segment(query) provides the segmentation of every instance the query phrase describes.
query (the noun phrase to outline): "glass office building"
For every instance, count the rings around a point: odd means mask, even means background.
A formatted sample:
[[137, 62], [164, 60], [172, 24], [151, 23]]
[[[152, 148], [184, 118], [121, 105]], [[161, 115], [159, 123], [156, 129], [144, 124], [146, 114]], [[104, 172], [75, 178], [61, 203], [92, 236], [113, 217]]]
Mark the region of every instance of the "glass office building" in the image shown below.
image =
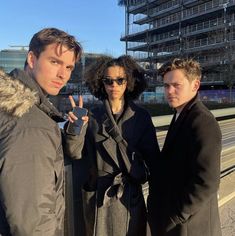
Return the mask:
[[27, 54], [27, 49], [26, 51], [23, 47], [21, 50], [8, 49], [0, 51], [0, 68], [7, 72], [7, 73], [11, 71], [15, 68], [18, 68], [23, 69]]

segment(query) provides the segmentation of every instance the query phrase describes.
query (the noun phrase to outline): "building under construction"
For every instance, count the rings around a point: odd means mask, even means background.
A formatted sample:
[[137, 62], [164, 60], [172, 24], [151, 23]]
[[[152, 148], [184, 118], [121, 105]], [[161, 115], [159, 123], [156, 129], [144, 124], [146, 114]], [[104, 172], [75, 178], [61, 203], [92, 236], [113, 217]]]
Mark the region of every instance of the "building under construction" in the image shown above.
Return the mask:
[[[228, 84], [234, 81], [235, 39], [235, 0], [141, 0], [129, 0], [121, 2], [125, 5], [126, 18], [125, 23], [125, 35], [122, 36], [121, 40], [126, 42], [126, 52], [142, 62], [145, 67], [151, 71], [151, 69], [156, 69], [163, 63], [173, 57], [189, 57], [197, 60], [202, 64], [204, 81], [224, 81]], [[157, 82], [155, 76], [152, 82]]]

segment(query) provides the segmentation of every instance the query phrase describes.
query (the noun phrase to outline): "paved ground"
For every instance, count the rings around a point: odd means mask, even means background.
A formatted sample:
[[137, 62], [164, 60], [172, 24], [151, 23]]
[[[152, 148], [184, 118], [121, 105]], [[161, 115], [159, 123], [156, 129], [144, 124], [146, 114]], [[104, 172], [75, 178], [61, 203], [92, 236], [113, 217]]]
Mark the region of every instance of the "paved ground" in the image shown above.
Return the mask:
[[223, 236], [235, 236], [235, 198], [234, 198], [228, 202], [220, 208], [221, 225], [222, 231]]
[[222, 232], [223, 236], [235, 236], [235, 172], [223, 178], [221, 181], [220, 189], [219, 194], [220, 216], [221, 220], [221, 224]]

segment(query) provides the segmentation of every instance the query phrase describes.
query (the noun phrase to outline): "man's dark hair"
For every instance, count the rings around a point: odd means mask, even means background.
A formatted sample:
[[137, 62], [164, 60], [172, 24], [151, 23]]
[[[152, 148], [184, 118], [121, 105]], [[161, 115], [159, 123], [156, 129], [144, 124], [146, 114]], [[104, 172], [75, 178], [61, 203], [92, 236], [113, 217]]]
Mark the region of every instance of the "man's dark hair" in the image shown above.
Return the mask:
[[102, 81], [106, 74], [107, 68], [114, 66], [118, 66], [123, 67], [126, 75], [127, 83], [127, 87], [125, 93], [125, 97], [133, 100], [139, 97], [140, 94], [144, 91], [146, 87], [145, 72], [143, 68], [130, 56], [124, 55], [117, 58], [113, 58], [108, 56], [103, 56], [99, 58], [96, 62], [89, 66], [85, 73], [85, 77], [86, 83], [91, 93], [96, 97], [101, 100], [107, 98], [107, 95], [105, 91], [104, 85]]
[[[34, 34], [30, 42], [29, 47], [29, 51], [32, 51], [37, 58], [41, 55], [39, 54], [44, 51], [46, 47], [47, 46], [51, 44], [58, 44], [58, 45], [67, 47], [70, 50], [74, 51], [74, 53], [76, 61], [80, 59], [82, 52], [82, 48], [79, 42], [76, 41], [75, 37], [63, 31], [56, 28], [45, 28], [40, 31]], [[25, 68], [27, 64], [27, 60], [25, 63]]]

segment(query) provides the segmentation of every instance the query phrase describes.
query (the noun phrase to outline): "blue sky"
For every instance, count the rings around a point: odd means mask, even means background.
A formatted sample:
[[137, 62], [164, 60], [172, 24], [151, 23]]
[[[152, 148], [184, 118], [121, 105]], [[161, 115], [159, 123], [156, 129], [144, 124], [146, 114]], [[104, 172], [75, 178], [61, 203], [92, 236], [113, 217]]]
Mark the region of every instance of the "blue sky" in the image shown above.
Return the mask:
[[4, 0], [1, 2], [0, 19], [0, 50], [5, 49], [10, 49], [9, 45], [28, 45], [29, 42], [34, 33], [45, 27], [57, 27], [75, 36], [82, 44], [85, 52], [103, 53], [115, 56], [118, 56], [125, 53], [125, 44], [119, 40], [124, 31], [125, 19], [124, 8], [117, 5], [118, 0], [57, 0], [42, 0], [38, 1], [32, 0]]

